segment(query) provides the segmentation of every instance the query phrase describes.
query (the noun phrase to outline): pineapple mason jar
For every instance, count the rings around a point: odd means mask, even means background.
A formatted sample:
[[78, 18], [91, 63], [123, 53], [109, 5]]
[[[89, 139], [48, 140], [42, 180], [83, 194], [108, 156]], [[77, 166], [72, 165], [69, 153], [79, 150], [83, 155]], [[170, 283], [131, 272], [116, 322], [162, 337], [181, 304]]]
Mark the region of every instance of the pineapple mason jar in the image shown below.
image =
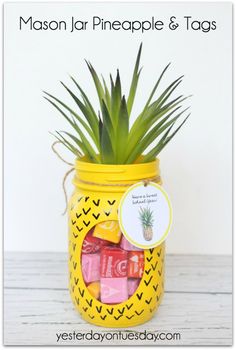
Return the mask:
[[[154, 162], [128, 165], [111, 165], [90, 163], [83, 161], [75, 161], [75, 176], [73, 182], [75, 189], [69, 202], [69, 285], [72, 301], [82, 317], [88, 322], [102, 327], [128, 327], [141, 324], [151, 319], [160, 303], [164, 292], [164, 272], [165, 242], [152, 249], [142, 250], [131, 245], [117, 228], [118, 222], [118, 209], [120, 200], [128, 187], [138, 182], [156, 178], [156, 182], [160, 184], [159, 169], [159, 160], [152, 161]], [[138, 269], [134, 270], [137, 264]]]

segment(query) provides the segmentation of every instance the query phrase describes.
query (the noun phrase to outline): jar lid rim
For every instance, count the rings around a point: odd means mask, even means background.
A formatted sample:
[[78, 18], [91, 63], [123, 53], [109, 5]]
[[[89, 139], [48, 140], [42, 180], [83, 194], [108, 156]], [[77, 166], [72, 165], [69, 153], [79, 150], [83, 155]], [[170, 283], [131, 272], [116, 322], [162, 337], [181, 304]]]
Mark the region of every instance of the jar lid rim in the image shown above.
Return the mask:
[[75, 169], [79, 171], [104, 173], [102, 172], [109, 173], [122, 173], [129, 170], [148, 169], [159, 167], [160, 160], [157, 157], [154, 161], [145, 163], [120, 164], [108, 164], [94, 163], [88, 162], [84, 160], [78, 159], [75, 160]]

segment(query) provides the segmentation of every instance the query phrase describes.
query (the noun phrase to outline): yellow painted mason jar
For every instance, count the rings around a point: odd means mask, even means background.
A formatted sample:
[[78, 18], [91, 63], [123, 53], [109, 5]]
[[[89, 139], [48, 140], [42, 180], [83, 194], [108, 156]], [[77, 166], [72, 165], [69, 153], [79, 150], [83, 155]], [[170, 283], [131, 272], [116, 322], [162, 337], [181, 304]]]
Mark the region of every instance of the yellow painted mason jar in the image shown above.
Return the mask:
[[[82, 251], [84, 248], [84, 241], [87, 236], [100, 225], [111, 227], [111, 223], [118, 222], [118, 209], [120, 200], [127, 188], [137, 182], [148, 180], [155, 181], [160, 184], [161, 183], [159, 171], [159, 160], [152, 161], [154, 162], [128, 165], [110, 165], [89, 163], [84, 161], [76, 161], [75, 166], [75, 176], [73, 182], [75, 189], [69, 202], [69, 281], [71, 298], [76, 308], [84, 319], [88, 322], [99, 326], [108, 327], [129, 327], [141, 324], [152, 318], [161, 301], [164, 291], [164, 272], [165, 242], [157, 247], [143, 251], [143, 272], [138, 286], [132, 295], [128, 296], [127, 300], [116, 303], [106, 302], [102, 301], [99, 295], [101, 291], [101, 286], [99, 281], [94, 281], [89, 284], [85, 280], [82, 263]], [[88, 256], [91, 258], [94, 264], [90, 275], [94, 274], [99, 262], [95, 263], [99, 253], [95, 252], [95, 255], [89, 254], [84, 258], [89, 267]], [[115, 245], [119, 244], [112, 239], [111, 245]], [[109, 232], [105, 239], [109, 241]], [[100, 249], [96, 244], [94, 249]], [[117, 249], [113, 247], [111, 249]]]

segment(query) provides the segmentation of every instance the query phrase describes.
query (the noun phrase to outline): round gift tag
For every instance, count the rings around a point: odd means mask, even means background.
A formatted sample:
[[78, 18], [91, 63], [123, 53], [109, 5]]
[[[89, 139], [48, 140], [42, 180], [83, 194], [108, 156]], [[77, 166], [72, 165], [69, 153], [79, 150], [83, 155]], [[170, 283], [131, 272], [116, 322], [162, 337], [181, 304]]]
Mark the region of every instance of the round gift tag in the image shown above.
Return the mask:
[[140, 248], [145, 249], [151, 248], [160, 245], [166, 238], [170, 229], [172, 221], [172, 207], [168, 196], [161, 186], [155, 183], [151, 182], [147, 184], [140, 182], [128, 188], [121, 200], [120, 203], [118, 216], [121, 229], [127, 240], [134, 245]]

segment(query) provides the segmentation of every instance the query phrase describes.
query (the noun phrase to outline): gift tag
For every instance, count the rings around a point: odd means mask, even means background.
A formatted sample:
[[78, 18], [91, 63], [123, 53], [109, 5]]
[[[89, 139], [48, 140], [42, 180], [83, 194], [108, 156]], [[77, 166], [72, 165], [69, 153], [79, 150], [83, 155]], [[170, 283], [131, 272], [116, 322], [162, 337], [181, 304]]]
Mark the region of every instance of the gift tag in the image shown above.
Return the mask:
[[123, 196], [120, 202], [118, 217], [120, 226], [123, 233], [128, 241], [137, 247], [144, 249], [152, 248], [161, 244], [166, 238], [170, 230], [172, 219], [172, 209], [170, 200], [167, 194], [161, 186], [153, 182], [146, 184], [140, 182], [128, 188], [128, 189]]

